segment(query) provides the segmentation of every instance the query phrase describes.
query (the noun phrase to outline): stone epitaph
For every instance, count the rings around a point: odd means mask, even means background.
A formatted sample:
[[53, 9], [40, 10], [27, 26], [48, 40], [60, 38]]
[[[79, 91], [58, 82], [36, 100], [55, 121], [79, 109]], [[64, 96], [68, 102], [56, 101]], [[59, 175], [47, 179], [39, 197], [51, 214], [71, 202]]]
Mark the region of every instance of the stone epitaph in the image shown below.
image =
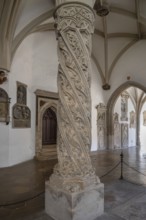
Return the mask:
[[100, 103], [96, 108], [97, 108], [97, 129], [98, 145], [98, 149], [101, 150], [105, 149], [106, 147], [106, 132], [107, 134], [106, 129], [106, 108], [104, 104]]
[[13, 128], [30, 128], [31, 126], [31, 112], [28, 106], [27, 105], [27, 85], [26, 85], [23, 83], [17, 81], [17, 94], [16, 92], [17, 98], [17, 103], [13, 105], [12, 112], [12, 124]]
[[121, 121], [128, 121], [128, 100], [129, 96], [127, 92], [123, 92], [121, 95]]
[[131, 111], [130, 114], [130, 128], [136, 128], [136, 115], [134, 111]]
[[119, 122], [119, 115], [116, 111], [113, 115], [113, 119], [114, 133], [114, 149], [121, 148], [121, 124]]
[[128, 124], [126, 123], [121, 123], [121, 148], [124, 148], [129, 146], [128, 141], [129, 141], [128, 132]]
[[59, 97], [57, 114], [58, 126], [57, 140], [58, 162], [54, 169], [54, 171], [46, 185], [45, 200], [45, 210], [54, 220], [94, 220], [95, 218], [103, 213], [104, 206], [103, 193], [103, 184], [101, 184], [99, 179], [96, 175], [89, 155], [91, 143], [91, 108], [90, 85], [90, 77], [91, 65], [90, 61], [91, 49], [91, 39], [94, 28], [93, 24], [94, 20], [94, 14], [92, 9], [88, 5], [75, 2], [71, 2], [60, 5], [55, 11], [56, 32], [58, 41], [58, 55], [59, 59], [58, 84]]
[[143, 114], [143, 126], [146, 126], [146, 111], [144, 111]]

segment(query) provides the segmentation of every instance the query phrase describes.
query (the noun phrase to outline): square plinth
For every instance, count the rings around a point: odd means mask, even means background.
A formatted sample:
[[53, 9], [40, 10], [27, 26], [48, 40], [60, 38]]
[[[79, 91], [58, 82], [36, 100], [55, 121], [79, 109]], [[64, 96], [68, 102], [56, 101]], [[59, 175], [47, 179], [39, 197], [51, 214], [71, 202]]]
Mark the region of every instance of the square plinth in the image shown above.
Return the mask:
[[55, 220], [95, 220], [96, 218], [104, 213], [104, 185], [101, 183], [98, 184], [89, 189], [83, 190], [79, 192], [73, 193], [69, 193], [62, 190], [56, 189], [55, 189], [49, 185], [49, 182], [46, 182], [45, 195], [45, 210], [47, 214]]

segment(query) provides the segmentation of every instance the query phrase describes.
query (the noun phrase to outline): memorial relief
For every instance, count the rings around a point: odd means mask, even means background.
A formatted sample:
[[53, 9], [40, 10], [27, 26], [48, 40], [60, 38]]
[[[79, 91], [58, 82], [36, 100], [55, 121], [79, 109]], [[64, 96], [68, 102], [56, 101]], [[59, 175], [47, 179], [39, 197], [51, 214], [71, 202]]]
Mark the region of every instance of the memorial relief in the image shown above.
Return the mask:
[[26, 85], [19, 82], [17, 82], [17, 103], [19, 104], [26, 105], [27, 91], [27, 86]]
[[116, 111], [113, 115], [113, 119], [114, 133], [114, 147], [115, 149], [120, 148], [121, 148], [121, 124], [119, 122], [119, 115]]
[[144, 111], [143, 114], [143, 125], [146, 126], [146, 111]]
[[131, 111], [130, 114], [130, 128], [136, 128], [136, 115], [134, 111]]
[[27, 106], [23, 106], [16, 103], [13, 107], [13, 127], [16, 128], [30, 128], [31, 124], [30, 125], [31, 119], [31, 114], [30, 110]]
[[16, 95], [17, 99], [17, 103], [13, 105], [12, 110], [12, 124], [13, 128], [30, 128], [31, 126], [31, 112], [28, 106], [27, 105], [27, 85], [26, 85], [22, 83], [17, 81], [17, 91]]
[[100, 103], [96, 108], [97, 108], [97, 128], [98, 144], [98, 149], [105, 149], [106, 147], [106, 108], [104, 104]]
[[128, 100], [129, 96], [127, 92], [123, 92], [121, 95], [121, 121], [128, 121]]
[[9, 112], [10, 98], [9, 98], [7, 93], [4, 89], [0, 88], [0, 122], [6, 122], [4, 123], [9, 124], [10, 119]]
[[129, 146], [128, 140], [129, 142], [128, 138], [128, 134], [129, 136], [128, 131], [128, 124], [126, 123], [122, 123], [121, 126], [121, 148], [124, 148]]

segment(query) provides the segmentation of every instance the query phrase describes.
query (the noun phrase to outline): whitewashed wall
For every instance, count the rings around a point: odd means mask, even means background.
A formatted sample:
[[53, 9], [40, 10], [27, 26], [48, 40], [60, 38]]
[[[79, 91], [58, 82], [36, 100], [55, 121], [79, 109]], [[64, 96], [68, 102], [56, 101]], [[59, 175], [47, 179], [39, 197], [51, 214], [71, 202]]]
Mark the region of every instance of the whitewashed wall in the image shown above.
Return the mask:
[[9, 74], [9, 83], [4, 84], [3, 88], [6, 90], [11, 98], [10, 113], [12, 114], [12, 107], [16, 102], [16, 81], [22, 82], [27, 85], [27, 105], [31, 111], [31, 128], [22, 128], [20, 129], [16, 128], [12, 128], [12, 115], [11, 116], [11, 120], [9, 126], [7, 126], [4, 124], [0, 123], [0, 141], [1, 139], [0, 148], [0, 167], [9, 166], [28, 160], [33, 158], [35, 154], [35, 112], [36, 106], [34, 93], [36, 89], [40, 89], [50, 91], [57, 92], [57, 83], [56, 81], [58, 64], [56, 50], [56, 38], [54, 32], [44, 32], [40, 33], [32, 34], [24, 40], [17, 50], [12, 63], [11, 70]]
[[92, 63], [92, 68], [91, 83], [91, 91], [92, 107], [92, 140], [91, 151], [96, 151], [98, 148], [98, 144], [97, 146], [98, 141], [97, 136], [97, 111], [96, 106], [100, 103], [106, 104], [105, 103], [103, 94], [103, 90], [101, 86], [102, 85], [101, 80], [99, 76], [98, 71], [93, 61]]
[[[35, 124], [36, 102], [36, 98], [34, 93], [36, 89], [39, 89], [48, 91], [57, 92], [57, 76], [58, 66], [57, 49], [57, 45], [55, 33], [50, 31], [51, 32], [41, 32], [32, 34], [25, 39], [22, 43], [17, 50], [12, 63], [11, 70], [9, 74], [9, 82], [3, 86], [6, 90], [11, 98], [10, 111], [11, 115], [11, 120], [9, 125], [7, 126], [4, 124], [0, 123], [0, 167], [10, 166], [33, 158], [35, 154]], [[27, 105], [31, 111], [31, 128], [12, 128], [12, 107], [16, 102], [16, 81], [22, 82], [27, 85]], [[101, 102], [103, 101], [102, 89], [100, 83], [100, 77], [98, 76], [96, 67], [93, 61], [92, 63], [93, 69], [91, 78], [92, 84], [91, 88], [92, 104], [92, 143], [91, 150], [93, 151], [97, 150], [97, 127], [96, 123], [97, 115], [97, 111], [95, 107]]]
[[[35, 109], [36, 107], [34, 91], [38, 89], [57, 92], [57, 85], [56, 81], [58, 65], [57, 52], [57, 44], [54, 32], [44, 32], [42, 33], [38, 33], [32, 34], [26, 38], [18, 48], [14, 57], [9, 75], [9, 81], [0, 87], [6, 90], [11, 98], [10, 112], [12, 112], [12, 107], [16, 102], [16, 81], [19, 81], [28, 85], [27, 94], [27, 104], [31, 111], [31, 128], [23, 129], [16, 129], [12, 128], [12, 122], [7, 126], [0, 122], [0, 167], [10, 166], [33, 158], [35, 154]], [[127, 81], [127, 76], [130, 76], [132, 81], [138, 82], [144, 86], [146, 85], [145, 68], [146, 46], [144, 39], [136, 44], [123, 55], [115, 67], [111, 79], [111, 90], [103, 91], [101, 87], [101, 81], [96, 65], [92, 62], [93, 71], [92, 72], [92, 84], [91, 88], [92, 106], [92, 143], [91, 150], [93, 151], [97, 150], [97, 111], [95, 107], [101, 102], [106, 105], [107, 102], [112, 93], [122, 84]], [[131, 141], [134, 138], [132, 133], [129, 145], [133, 145]]]

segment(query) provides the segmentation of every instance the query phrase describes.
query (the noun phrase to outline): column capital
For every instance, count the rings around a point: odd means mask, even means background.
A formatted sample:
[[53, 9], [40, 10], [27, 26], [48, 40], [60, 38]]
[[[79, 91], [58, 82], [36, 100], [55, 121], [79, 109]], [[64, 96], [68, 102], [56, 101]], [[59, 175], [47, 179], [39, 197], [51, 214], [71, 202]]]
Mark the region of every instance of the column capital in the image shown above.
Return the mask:
[[71, 2], [72, 3], [82, 3], [87, 5], [91, 7], [92, 8], [93, 8], [95, 1], [96, 0], [56, 0], [56, 5], [57, 7], [62, 4]]

